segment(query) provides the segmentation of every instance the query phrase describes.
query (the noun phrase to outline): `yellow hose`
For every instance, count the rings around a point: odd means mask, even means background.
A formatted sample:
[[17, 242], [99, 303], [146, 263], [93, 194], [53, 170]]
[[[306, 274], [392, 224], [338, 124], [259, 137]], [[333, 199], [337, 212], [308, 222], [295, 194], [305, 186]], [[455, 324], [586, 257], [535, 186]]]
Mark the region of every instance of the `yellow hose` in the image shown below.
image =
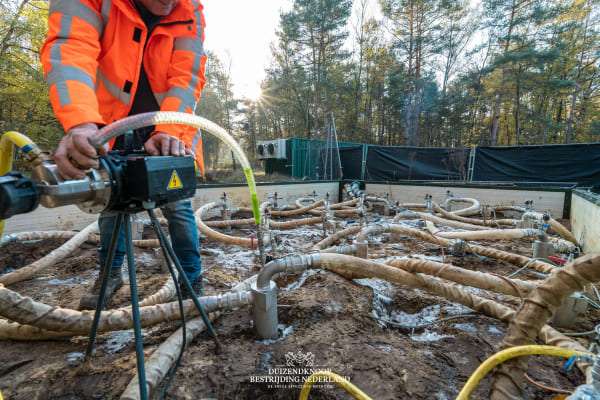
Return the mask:
[[588, 353], [553, 346], [535, 345], [527, 345], [525, 346], [519, 346], [506, 349], [495, 354], [482, 363], [471, 376], [468, 380], [456, 399], [457, 400], [468, 400], [473, 391], [475, 390], [482, 379], [492, 370], [499, 365], [514, 358], [532, 355], [539, 355], [568, 358], [575, 356], [591, 355]]
[[312, 387], [314, 383], [318, 382], [318, 378], [323, 377], [332, 379], [334, 383], [335, 383], [356, 399], [359, 400], [372, 400], [370, 397], [343, 377], [331, 372], [327, 371], [317, 371], [310, 376], [305, 382], [300, 393], [299, 400], [307, 400]]
[[[8, 131], [0, 136], [0, 176], [7, 174], [12, 168], [12, 163], [14, 155], [14, 145], [18, 147], [26, 155], [29, 160], [33, 159], [32, 154], [35, 158], [40, 152], [36, 144], [26, 136], [18, 132], [12, 131]], [[4, 220], [0, 220], [0, 237], [2, 236], [5, 224]]]

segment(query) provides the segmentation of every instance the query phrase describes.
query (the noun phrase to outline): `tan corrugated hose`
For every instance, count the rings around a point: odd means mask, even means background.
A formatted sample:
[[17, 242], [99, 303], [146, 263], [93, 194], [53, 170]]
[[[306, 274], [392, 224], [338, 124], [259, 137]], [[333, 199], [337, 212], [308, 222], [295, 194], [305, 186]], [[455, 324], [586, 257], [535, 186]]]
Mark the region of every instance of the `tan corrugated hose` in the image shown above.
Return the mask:
[[[592, 254], [577, 259], [563, 268], [556, 270], [533, 291], [529, 295], [522, 306], [511, 321], [503, 342], [501, 348], [530, 344], [538, 337], [540, 330], [567, 297], [577, 291], [583, 291], [585, 286], [600, 281], [600, 254]], [[490, 396], [494, 400], [513, 400], [522, 399], [523, 373], [527, 371], [527, 360], [519, 359], [507, 363], [501, 366], [494, 375], [494, 379]]]

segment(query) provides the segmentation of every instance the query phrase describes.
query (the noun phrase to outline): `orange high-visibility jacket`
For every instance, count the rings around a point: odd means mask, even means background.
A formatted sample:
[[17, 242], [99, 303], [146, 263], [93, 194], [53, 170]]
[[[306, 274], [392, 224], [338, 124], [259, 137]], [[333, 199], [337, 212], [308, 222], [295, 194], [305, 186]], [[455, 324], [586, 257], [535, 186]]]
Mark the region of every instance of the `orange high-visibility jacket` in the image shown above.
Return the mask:
[[[142, 61], [152, 90], [162, 111], [173, 111], [193, 113], [205, 83], [205, 71], [206, 57], [203, 47], [205, 24], [202, 5], [199, 0], [180, 0], [170, 15], [162, 18], [148, 38], [147, 29], [132, 0], [50, 0], [49, 31], [41, 52], [41, 58], [46, 79], [49, 86], [51, 103], [57, 117], [66, 131], [77, 125], [84, 123], [108, 124], [125, 117], [129, 114], [136, 93]], [[155, 130], [177, 137], [193, 149], [202, 175], [204, 171], [201, 133], [195, 129], [176, 125], [159, 125]]]

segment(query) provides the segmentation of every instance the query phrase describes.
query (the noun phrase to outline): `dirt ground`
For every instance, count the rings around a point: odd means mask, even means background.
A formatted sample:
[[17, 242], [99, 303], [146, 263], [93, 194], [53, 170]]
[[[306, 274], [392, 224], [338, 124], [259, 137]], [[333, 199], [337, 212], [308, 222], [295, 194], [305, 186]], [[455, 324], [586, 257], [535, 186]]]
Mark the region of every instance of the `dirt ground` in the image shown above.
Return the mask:
[[[475, 368], [495, 351], [505, 332], [505, 324], [418, 290], [394, 286], [378, 280], [350, 281], [325, 271], [310, 271], [303, 274], [278, 279], [281, 339], [261, 342], [255, 338], [249, 307], [227, 313], [216, 321], [215, 326], [223, 345], [220, 354], [215, 354], [215, 345], [208, 334], [202, 334], [189, 346], [169, 388], [157, 396], [172, 399], [293, 399], [299, 396], [299, 386], [282, 388], [267, 381], [284, 368], [308, 366], [328, 369], [345, 376], [374, 399], [453, 399]], [[117, 399], [136, 371], [133, 332], [123, 331], [101, 335], [91, 364], [69, 366], [70, 359], [85, 351], [86, 337], [77, 337], [67, 341], [33, 342], [0, 341], [0, 388], [6, 399]], [[88, 291], [97, 275], [95, 245], [85, 244], [70, 257], [32, 280], [10, 286], [14, 290], [49, 304], [76, 309], [80, 296]], [[221, 293], [258, 271], [257, 258], [251, 250], [203, 241], [203, 269], [207, 294]], [[406, 238], [393, 242], [388, 235], [379, 235], [369, 249], [371, 258], [382, 261], [389, 257], [408, 255], [452, 263], [465, 268], [506, 275], [518, 270], [516, 266], [477, 256], [454, 257], [444, 254], [438, 246]], [[49, 240], [40, 242], [11, 244], [0, 250], [0, 274], [26, 265], [60, 245], [61, 241]], [[538, 358], [530, 362], [530, 377], [541, 383], [569, 390], [582, 383], [584, 377], [577, 371], [564, 372], [556, 359]], [[155, 292], [167, 279], [158, 250], [137, 250], [138, 278], [142, 298]], [[275, 232], [277, 256], [307, 249], [322, 238], [322, 228], [316, 226]], [[144, 331], [145, 352], [147, 356], [177, 328], [178, 323], [164, 323]], [[312, 389], [310, 399], [346, 399], [351, 398], [338, 388], [326, 387]], [[530, 255], [532, 243], [523, 240], [507, 243], [493, 243], [494, 247]], [[572, 329], [579, 331], [592, 330], [600, 314], [592, 309]], [[129, 287], [123, 286], [109, 307], [120, 307], [129, 304]], [[527, 389], [532, 399], [552, 399], [557, 395], [530, 385]], [[486, 399], [489, 388], [489, 380], [485, 380], [473, 398]], [[232, 234], [242, 236], [252, 234], [248, 229], [234, 229]], [[378, 317], [392, 319], [397, 322], [392, 325], [381, 322]], [[536, 279], [535, 275], [524, 272], [520, 279]], [[501, 296], [491, 295], [495, 300], [503, 300]], [[480, 296], [486, 292], [474, 290]]]

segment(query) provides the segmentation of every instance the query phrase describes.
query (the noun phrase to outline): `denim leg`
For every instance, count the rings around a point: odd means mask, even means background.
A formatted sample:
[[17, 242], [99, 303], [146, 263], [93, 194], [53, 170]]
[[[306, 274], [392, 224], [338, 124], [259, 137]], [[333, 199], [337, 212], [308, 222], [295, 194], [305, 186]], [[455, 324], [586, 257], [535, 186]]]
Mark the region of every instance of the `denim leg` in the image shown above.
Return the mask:
[[195, 282], [201, 275], [201, 261], [199, 235], [190, 199], [169, 204], [161, 209], [165, 217], [168, 221], [170, 235], [174, 251], [187, 277], [191, 283]]
[[[102, 213], [99, 218], [100, 243], [99, 254], [100, 266], [103, 267], [105, 262], [110, 245], [112, 233], [113, 232], [117, 217], [115, 213], [109, 213]], [[123, 263], [126, 252], [125, 235], [123, 226], [121, 226], [115, 256], [113, 260], [112, 268], [116, 269], [120, 269]]]

